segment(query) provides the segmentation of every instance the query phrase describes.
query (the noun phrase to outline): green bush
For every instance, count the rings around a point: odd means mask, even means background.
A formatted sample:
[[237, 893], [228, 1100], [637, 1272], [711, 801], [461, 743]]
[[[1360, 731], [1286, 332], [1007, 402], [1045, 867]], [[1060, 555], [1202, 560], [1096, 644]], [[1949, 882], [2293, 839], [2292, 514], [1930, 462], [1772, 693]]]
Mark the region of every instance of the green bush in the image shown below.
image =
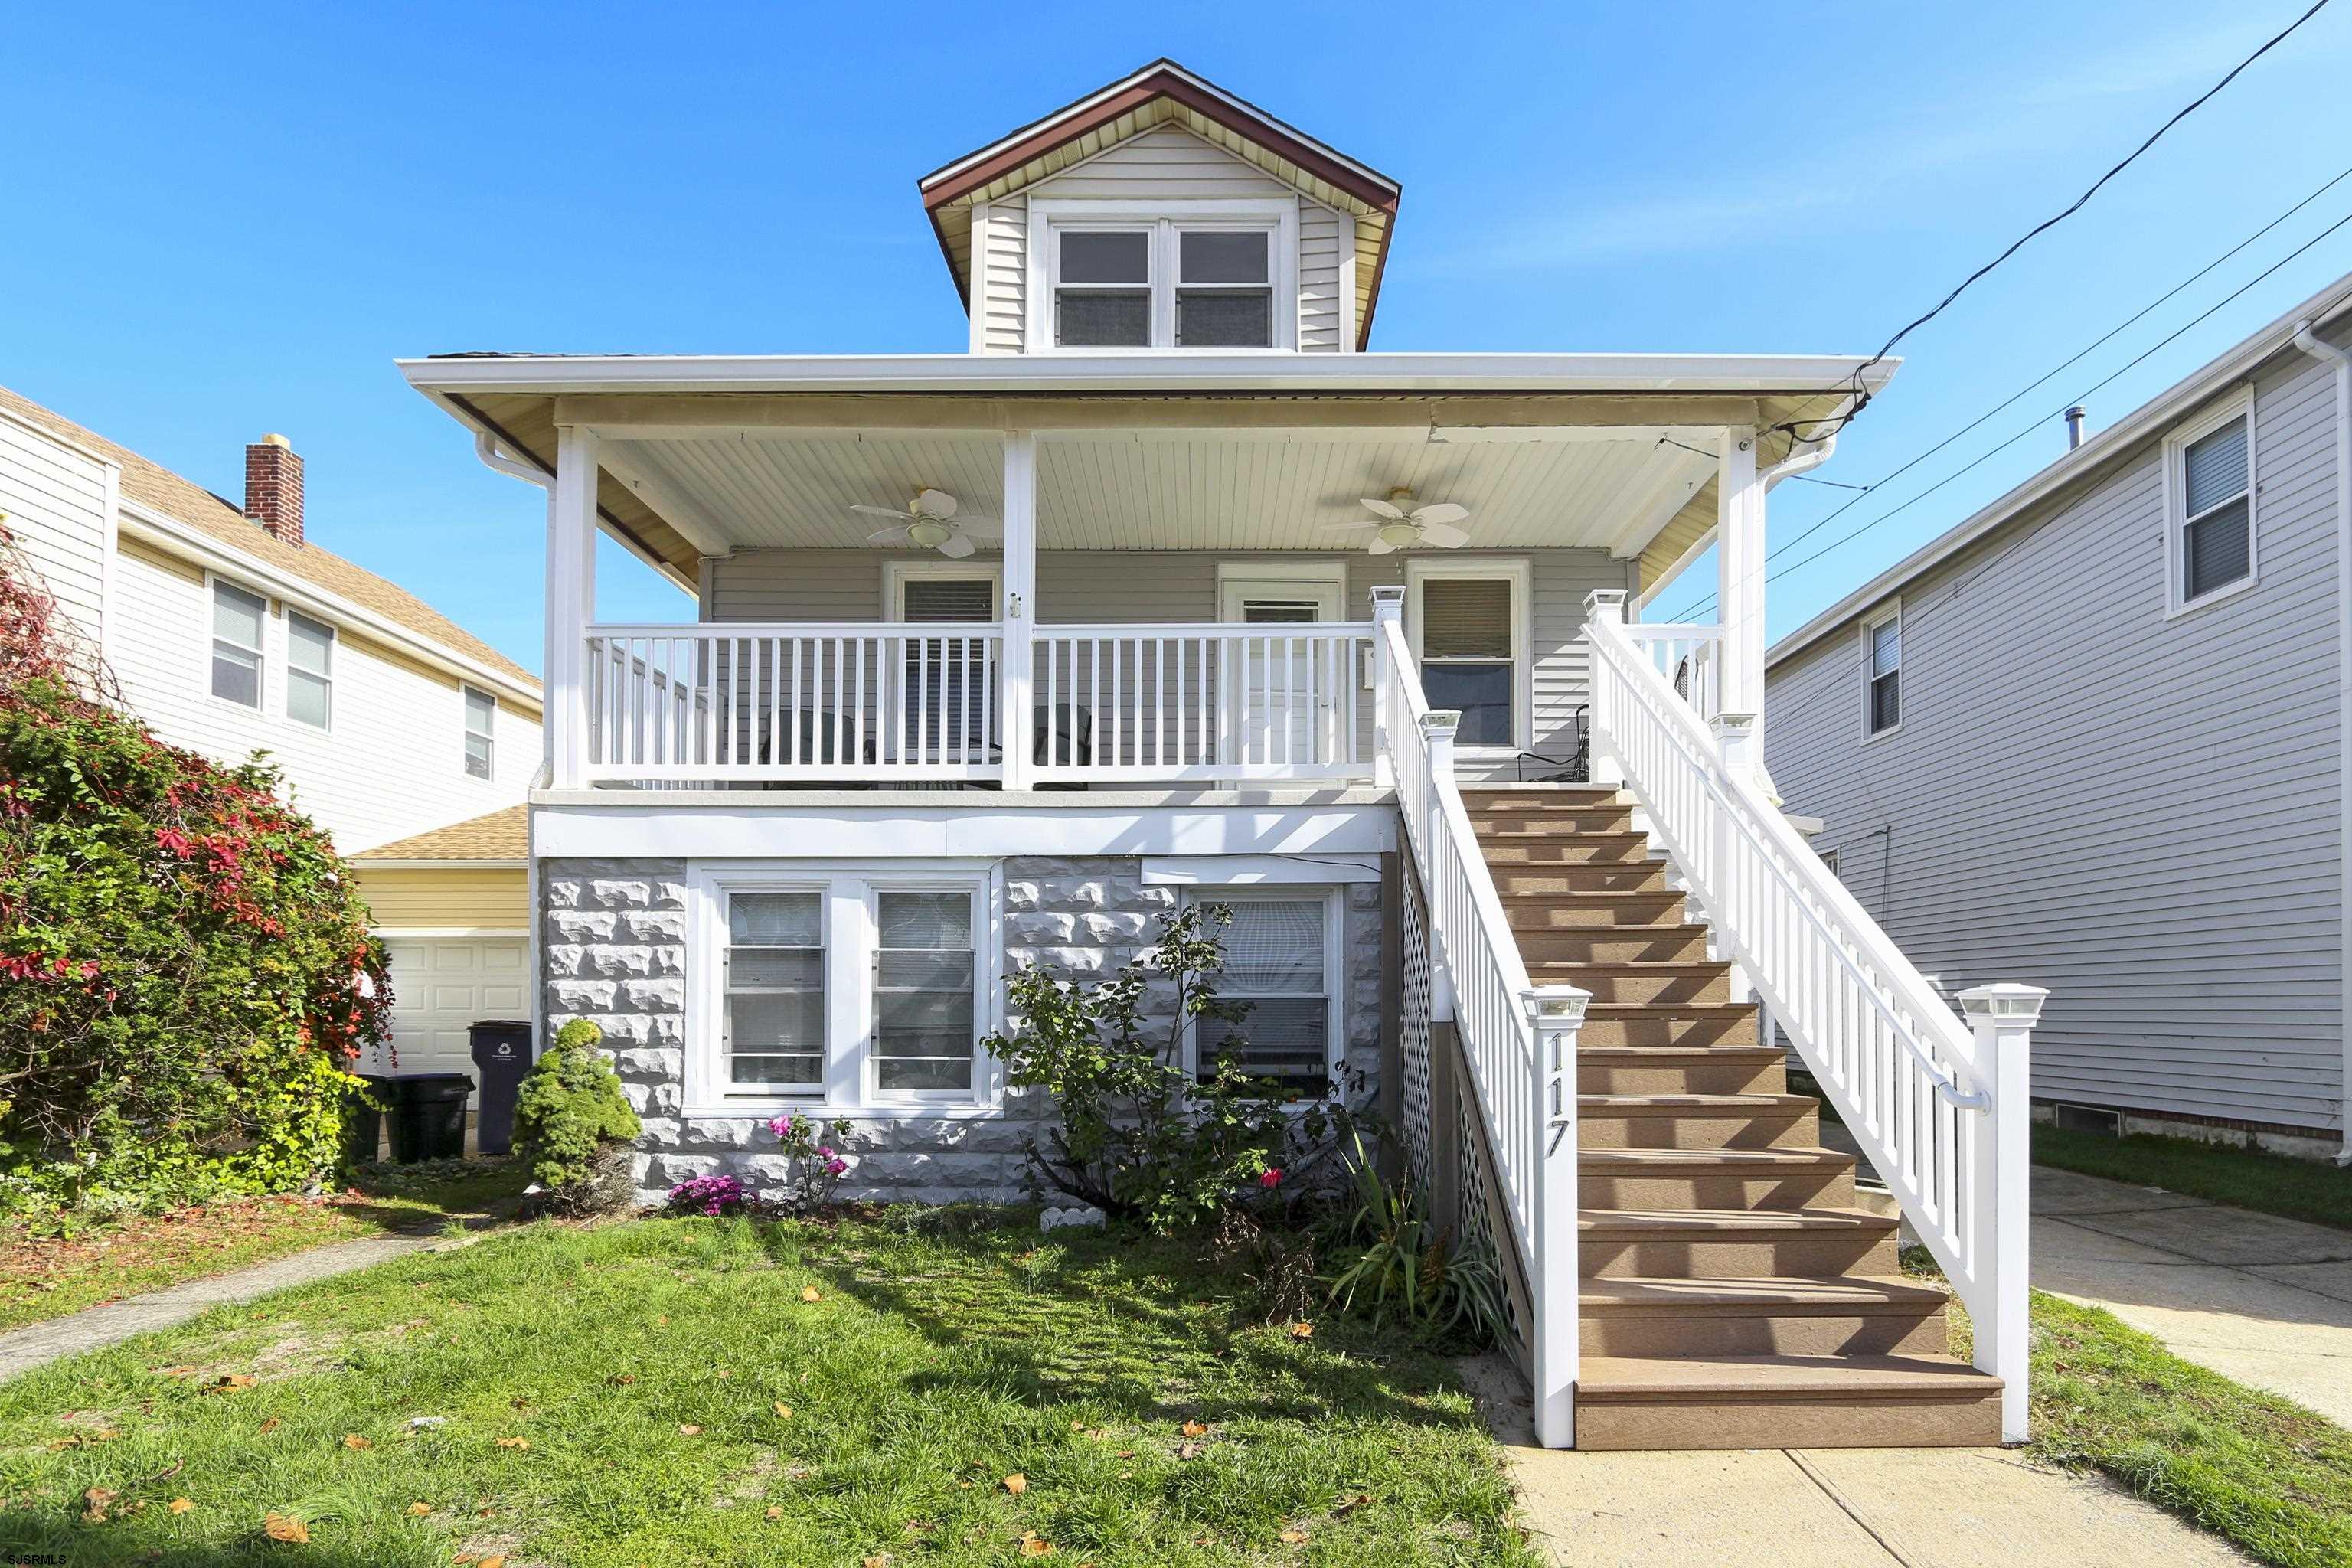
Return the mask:
[[609, 1147], [635, 1139], [642, 1130], [639, 1119], [625, 1100], [616, 1072], [598, 1048], [602, 1029], [587, 1020], [575, 1020], [561, 1028], [551, 1047], [533, 1064], [520, 1088], [514, 1123], [516, 1149], [535, 1183], [561, 1198], [587, 1193], [603, 1174], [602, 1162]]
[[258, 763], [227, 768], [159, 741], [136, 717], [106, 700], [103, 669], [69, 653], [51, 603], [16, 558], [0, 526], [0, 1210], [125, 1207], [229, 1193], [294, 1191], [319, 1179], [337, 1162], [349, 1061], [385, 1034], [392, 994], [366, 910], [326, 835], [276, 796], [277, 773]]

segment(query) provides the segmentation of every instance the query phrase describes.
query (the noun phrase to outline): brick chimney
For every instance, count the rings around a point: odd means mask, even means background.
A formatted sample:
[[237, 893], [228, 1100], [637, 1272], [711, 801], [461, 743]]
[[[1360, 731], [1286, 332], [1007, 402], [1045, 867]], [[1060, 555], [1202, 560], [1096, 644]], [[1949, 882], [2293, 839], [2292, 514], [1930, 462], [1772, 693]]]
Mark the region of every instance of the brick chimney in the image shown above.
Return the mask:
[[303, 463], [283, 435], [268, 434], [246, 448], [245, 515], [261, 523], [277, 540], [298, 548], [303, 543]]

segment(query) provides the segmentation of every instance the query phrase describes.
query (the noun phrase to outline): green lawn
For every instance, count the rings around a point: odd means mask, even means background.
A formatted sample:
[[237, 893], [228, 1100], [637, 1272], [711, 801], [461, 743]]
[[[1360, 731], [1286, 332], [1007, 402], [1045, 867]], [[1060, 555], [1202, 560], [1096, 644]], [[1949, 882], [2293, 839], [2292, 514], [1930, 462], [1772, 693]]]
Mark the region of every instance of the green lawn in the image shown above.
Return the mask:
[[[2103, 1470], [2132, 1490], [2223, 1537], [2257, 1559], [2286, 1568], [2345, 1568], [2352, 1563], [2352, 1433], [2284, 1398], [2250, 1388], [2173, 1355], [2156, 1341], [2107, 1312], [2036, 1291], [2032, 1295], [2032, 1455], [2056, 1464]], [[1965, 1310], [1956, 1299], [1948, 1309], [1955, 1356], [1970, 1355], [1973, 1337]], [[1922, 1247], [1906, 1250], [1906, 1268], [1923, 1277], [1938, 1277]]]
[[[302, 1562], [394, 1568], [507, 1557], [507, 1568], [651, 1564], [1285, 1564], [1536, 1563], [1507, 1520], [1512, 1498], [1497, 1453], [1444, 1359], [1339, 1321], [1254, 1326], [1243, 1283], [1198, 1261], [1195, 1247], [1121, 1232], [1045, 1244], [1027, 1227], [916, 1235], [886, 1221], [825, 1227], [692, 1220], [574, 1228], [548, 1225], [313, 1286], [0, 1384], [0, 1549], [79, 1563]], [[270, 1512], [302, 1522], [307, 1549], [266, 1539]]]
[[279, 1258], [320, 1245], [404, 1230], [435, 1228], [460, 1216], [487, 1217], [510, 1208], [526, 1177], [517, 1163], [503, 1159], [364, 1167], [349, 1189], [319, 1196], [241, 1199], [58, 1227], [0, 1226], [0, 1331], [64, 1315], [97, 1304]]
[[2032, 1131], [2032, 1158], [2038, 1163], [2217, 1201], [2280, 1216], [2352, 1229], [2352, 1169], [2250, 1150], [2209, 1144], [2184, 1139], [2143, 1135], [2116, 1137], [2037, 1125]]

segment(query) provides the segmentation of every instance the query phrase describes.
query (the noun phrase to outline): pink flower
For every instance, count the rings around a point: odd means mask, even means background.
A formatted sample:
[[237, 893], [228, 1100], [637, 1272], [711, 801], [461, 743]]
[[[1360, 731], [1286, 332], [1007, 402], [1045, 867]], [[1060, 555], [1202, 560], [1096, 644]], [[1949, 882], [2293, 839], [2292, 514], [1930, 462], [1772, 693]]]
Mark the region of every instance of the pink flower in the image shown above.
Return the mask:
[[1283, 1179], [1283, 1172], [1278, 1168], [1272, 1168], [1264, 1173], [1258, 1179], [1260, 1186], [1264, 1189], [1270, 1190], [1277, 1186]]

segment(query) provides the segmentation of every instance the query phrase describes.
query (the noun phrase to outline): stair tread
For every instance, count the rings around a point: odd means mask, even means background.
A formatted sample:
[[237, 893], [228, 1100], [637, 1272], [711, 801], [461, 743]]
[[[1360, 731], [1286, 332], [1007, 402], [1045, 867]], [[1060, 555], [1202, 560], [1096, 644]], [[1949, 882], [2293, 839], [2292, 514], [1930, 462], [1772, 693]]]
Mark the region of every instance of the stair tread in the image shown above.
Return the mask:
[[1812, 1167], [1825, 1165], [1845, 1166], [1853, 1163], [1853, 1156], [1822, 1147], [1801, 1148], [1778, 1147], [1762, 1149], [1665, 1149], [1634, 1148], [1599, 1150], [1584, 1149], [1578, 1152], [1580, 1165], [1703, 1165], [1723, 1170]]
[[1591, 1278], [1580, 1282], [1580, 1307], [1621, 1306], [1840, 1307], [1894, 1306], [1940, 1309], [1949, 1300], [1942, 1290], [1895, 1278], [1850, 1276], [1829, 1279], [1801, 1277], [1759, 1276], [1695, 1278], [1662, 1277]]
[[1948, 1394], [1955, 1397], [1979, 1398], [2001, 1390], [2002, 1379], [1949, 1357], [1916, 1355], [1762, 1355], [1710, 1357], [1584, 1357], [1579, 1362], [1577, 1389], [1579, 1400], [1632, 1399], [1645, 1395], [1743, 1397], [1771, 1394]]
[[1898, 1226], [1895, 1219], [1853, 1207], [1808, 1207], [1782, 1209], [1650, 1209], [1626, 1210], [1586, 1209], [1579, 1212], [1579, 1229], [1596, 1235], [1634, 1233], [1663, 1235], [1704, 1234], [1735, 1234], [1758, 1231], [1814, 1232], [1892, 1232]]
[[1802, 1110], [1816, 1108], [1820, 1102], [1812, 1096], [1789, 1093], [1715, 1094], [1671, 1092], [1667, 1093], [1589, 1093], [1578, 1095], [1580, 1109], [1587, 1112], [1619, 1113], [1652, 1109], [1666, 1114], [1714, 1110], [1725, 1112], [1744, 1111]]
[[1787, 1053], [1782, 1047], [1760, 1045], [1727, 1045], [1723, 1044], [1675, 1046], [1586, 1045], [1579, 1042], [1580, 1058], [1594, 1059], [1606, 1058], [1637, 1061], [1662, 1061], [1671, 1058], [1698, 1058], [1720, 1060], [1739, 1056], [1758, 1059], [1786, 1058]]
[[1622, 1016], [1634, 1014], [1685, 1014], [1715, 1015], [1726, 1013], [1754, 1014], [1759, 1005], [1754, 1002], [1659, 1002], [1624, 1003], [1595, 1000], [1587, 1004], [1585, 1016], [1589, 1019], [1596, 1016]]

